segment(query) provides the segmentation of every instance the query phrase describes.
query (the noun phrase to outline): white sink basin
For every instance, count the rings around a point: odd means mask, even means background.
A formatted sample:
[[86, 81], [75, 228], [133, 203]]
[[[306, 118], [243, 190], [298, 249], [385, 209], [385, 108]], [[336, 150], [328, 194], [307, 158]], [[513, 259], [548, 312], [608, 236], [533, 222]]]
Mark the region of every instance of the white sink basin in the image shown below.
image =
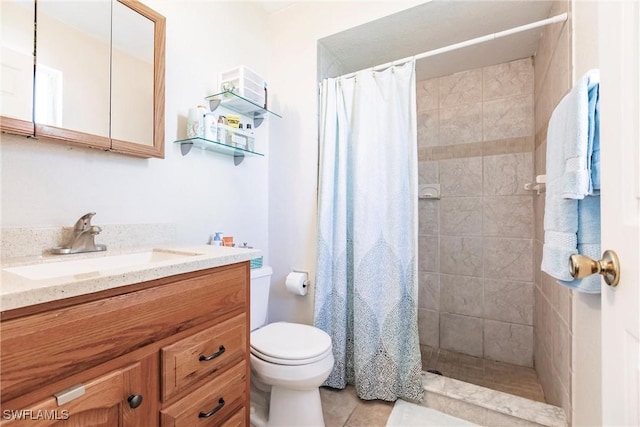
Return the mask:
[[117, 255], [112, 255], [90, 258], [67, 260], [62, 258], [58, 261], [29, 265], [5, 268], [2, 270], [33, 280], [39, 280], [90, 273], [97, 273], [104, 271], [138, 266], [141, 268], [165, 261], [175, 261], [199, 255], [199, 253], [172, 251], [157, 249], [147, 250], [149, 251]]

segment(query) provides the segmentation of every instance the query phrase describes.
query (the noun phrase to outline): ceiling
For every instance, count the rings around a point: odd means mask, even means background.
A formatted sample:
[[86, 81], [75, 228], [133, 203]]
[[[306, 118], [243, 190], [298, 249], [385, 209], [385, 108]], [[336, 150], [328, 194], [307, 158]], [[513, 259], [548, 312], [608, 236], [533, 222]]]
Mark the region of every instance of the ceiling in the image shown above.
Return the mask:
[[297, 2], [285, 1], [259, 0], [254, 0], [254, 3], [259, 7], [265, 11], [270, 14], [275, 13]]
[[[324, 38], [318, 41], [338, 59], [346, 73], [368, 68], [377, 65], [412, 56], [420, 53], [548, 18], [552, 2], [544, 0], [481, 1], [433, 0], [412, 8]], [[461, 71], [533, 56], [536, 51], [542, 28], [538, 28], [492, 41], [419, 60], [416, 64], [416, 75], [419, 80], [450, 74]]]

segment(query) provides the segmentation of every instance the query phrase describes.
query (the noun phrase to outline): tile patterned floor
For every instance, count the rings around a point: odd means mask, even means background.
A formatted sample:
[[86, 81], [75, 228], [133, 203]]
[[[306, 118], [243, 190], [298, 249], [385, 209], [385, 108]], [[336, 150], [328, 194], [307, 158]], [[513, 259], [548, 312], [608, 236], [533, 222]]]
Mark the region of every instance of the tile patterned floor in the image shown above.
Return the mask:
[[326, 427], [384, 427], [393, 408], [394, 402], [388, 402], [379, 400], [367, 401], [359, 399], [356, 395], [354, 386], [348, 385], [344, 390], [340, 390], [324, 387], [320, 389], [324, 418]]
[[[544, 397], [534, 369], [484, 359], [429, 347], [421, 346], [423, 370], [436, 369], [442, 372], [446, 376], [485, 387], [538, 401], [544, 402]], [[361, 400], [357, 397], [353, 386], [348, 386], [343, 390], [337, 390], [325, 387], [320, 389], [326, 427], [384, 427], [393, 408], [393, 402], [389, 402], [376, 400], [368, 401]]]
[[534, 369], [457, 353], [421, 345], [422, 364], [424, 372], [433, 369], [440, 371], [445, 376], [492, 389], [508, 393], [541, 402], [545, 402], [543, 392]]

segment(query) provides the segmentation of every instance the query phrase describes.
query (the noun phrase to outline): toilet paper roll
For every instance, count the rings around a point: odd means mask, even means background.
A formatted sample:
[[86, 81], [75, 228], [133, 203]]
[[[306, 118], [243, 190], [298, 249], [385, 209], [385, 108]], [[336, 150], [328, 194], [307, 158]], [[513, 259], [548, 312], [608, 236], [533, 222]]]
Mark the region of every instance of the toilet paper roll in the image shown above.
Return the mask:
[[308, 288], [306, 283], [307, 279], [307, 274], [298, 272], [292, 272], [287, 275], [286, 280], [286, 287], [288, 291], [296, 295], [301, 295], [303, 296], [307, 294]]

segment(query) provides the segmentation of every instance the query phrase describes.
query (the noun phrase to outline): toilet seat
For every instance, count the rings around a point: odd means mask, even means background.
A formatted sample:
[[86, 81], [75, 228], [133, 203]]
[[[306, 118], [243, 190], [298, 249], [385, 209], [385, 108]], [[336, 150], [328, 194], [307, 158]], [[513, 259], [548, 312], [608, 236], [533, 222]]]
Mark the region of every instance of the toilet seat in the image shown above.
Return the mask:
[[251, 348], [251, 354], [260, 359], [264, 361], [269, 362], [274, 364], [283, 365], [293, 366], [304, 365], [313, 363], [323, 359], [332, 354], [332, 349], [330, 348], [323, 353], [317, 356], [311, 358], [301, 359], [284, 359], [272, 357], [264, 354], [254, 348]]
[[250, 338], [251, 354], [265, 361], [281, 365], [301, 365], [313, 363], [325, 358], [332, 352], [330, 336], [325, 332], [312, 326], [286, 322], [276, 322], [259, 329], [251, 333]]

